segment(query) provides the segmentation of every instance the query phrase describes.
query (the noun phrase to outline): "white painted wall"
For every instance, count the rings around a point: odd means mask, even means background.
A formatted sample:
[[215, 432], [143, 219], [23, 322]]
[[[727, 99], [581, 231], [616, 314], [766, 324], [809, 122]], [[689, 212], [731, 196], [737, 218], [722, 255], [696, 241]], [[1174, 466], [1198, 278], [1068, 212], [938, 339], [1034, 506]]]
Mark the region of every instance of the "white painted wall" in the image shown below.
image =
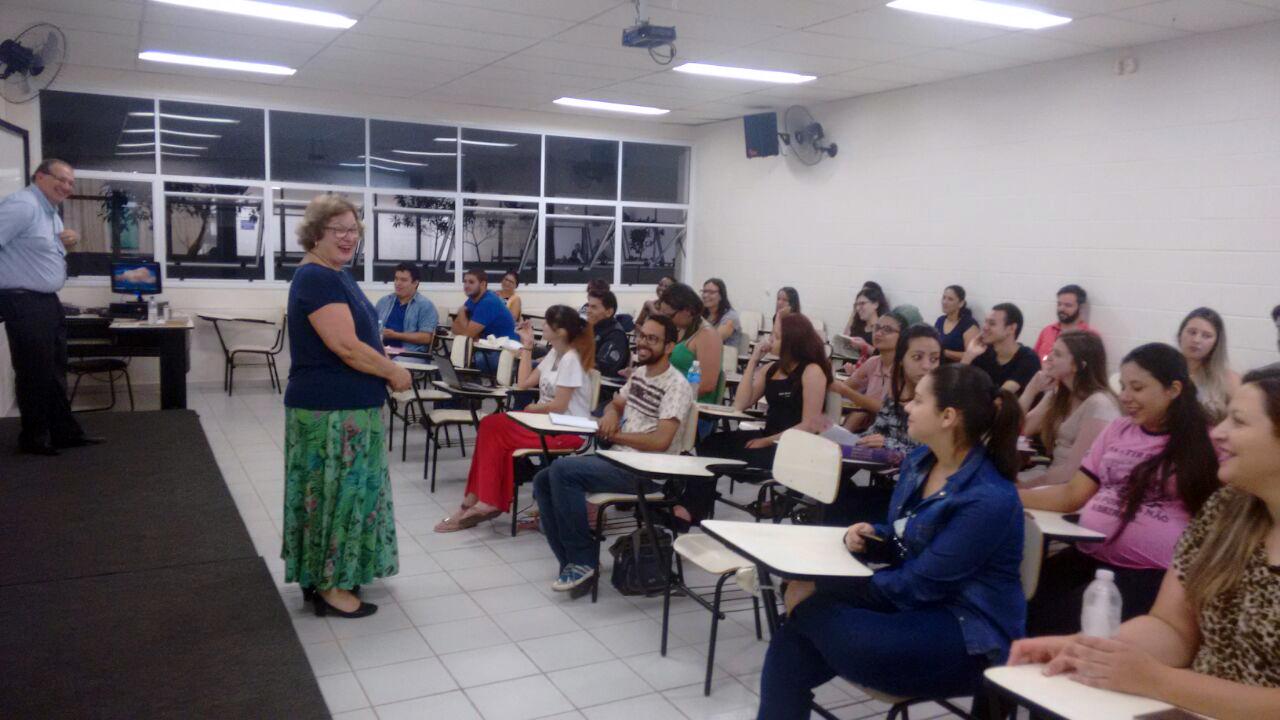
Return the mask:
[[[1024, 67], [818, 106], [814, 113], [841, 148], [838, 157], [808, 168], [788, 158], [745, 159], [741, 121], [706, 126], [695, 144], [695, 277], [722, 276], [736, 305], [772, 312], [774, 291], [783, 284], [799, 288], [804, 311], [839, 329], [848, 317], [856, 288], [871, 278], [883, 284], [892, 303], [914, 303], [932, 321], [943, 286], [958, 282], [969, 290], [971, 305], [983, 309], [1001, 301], [1015, 301], [1028, 317], [1023, 339], [1031, 344], [1042, 326], [1053, 320], [1054, 291], [1070, 281], [1090, 291], [1093, 323], [1104, 333], [1112, 363], [1139, 342], [1171, 340], [1184, 313], [1200, 304], [1214, 307], [1226, 317], [1232, 364], [1242, 370], [1277, 360], [1275, 334], [1268, 313], [1280, 298], [1280, 22]], [[1117, 76], [1116, 60], [1128, 54], [1139, 59], [1137, 74]]]

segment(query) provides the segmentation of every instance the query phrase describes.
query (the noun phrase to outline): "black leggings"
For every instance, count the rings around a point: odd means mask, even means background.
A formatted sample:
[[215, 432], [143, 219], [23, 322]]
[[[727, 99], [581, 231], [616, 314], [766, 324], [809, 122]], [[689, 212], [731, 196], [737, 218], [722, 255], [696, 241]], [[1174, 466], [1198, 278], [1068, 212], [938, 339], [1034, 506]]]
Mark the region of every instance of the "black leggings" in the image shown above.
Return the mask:
[[1146, 614], [1153, 605], [1165, 573], [1164, 569], [1136, 569], [1120, 568], [1102, 563], [1072, 546], [1047, 559], [1042, 566], [1039, 583], [1034, 597], [1028, 604], [1027, 635], [1031, 637], [1045, 635], [1061, 635], [1079, 632], [1083, 595], [1098, 568], [1113, 570], [1122, 599], [1122, 620]]

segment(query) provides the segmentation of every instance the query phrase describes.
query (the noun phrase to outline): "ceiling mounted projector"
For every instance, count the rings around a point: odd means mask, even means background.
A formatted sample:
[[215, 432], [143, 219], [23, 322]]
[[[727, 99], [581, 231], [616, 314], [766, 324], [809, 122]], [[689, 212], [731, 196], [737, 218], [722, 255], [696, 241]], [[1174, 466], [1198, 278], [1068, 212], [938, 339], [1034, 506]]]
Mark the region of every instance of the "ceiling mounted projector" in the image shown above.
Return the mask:
[[624, 47], [646, 49], [655, 62], [666, 66], [672, 62], [676, 54], [675, 42], [677, 35], [675, 26], [660, 26], [651, 24], [649, 20], [647, 0], [633, 0], [636, 10], [635, 24], [623, 30], [622, 43]]

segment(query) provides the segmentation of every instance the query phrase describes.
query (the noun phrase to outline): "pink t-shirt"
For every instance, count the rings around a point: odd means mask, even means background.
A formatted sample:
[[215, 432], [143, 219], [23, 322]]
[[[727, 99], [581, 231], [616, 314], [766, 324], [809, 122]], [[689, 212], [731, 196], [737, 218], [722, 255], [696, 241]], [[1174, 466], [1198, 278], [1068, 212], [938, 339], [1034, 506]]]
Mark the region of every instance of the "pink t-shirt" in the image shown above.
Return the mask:
[[1078, 543], [1077, 548], [1104, 563], [1123, 568], [1144, 569], [1167, 569], [1171, 562], [1176, 543], [1190, 521], [1190, 513], [1177, 496], [1174, 478], [1170, 475], [1164, 488], [1152, 487], [1139, 510], [1118, 538], [1110, 538], [1120, 528], [1124, 506], [1124, 494], [1133, 468], [1162, 451], [1169, 439], [1168, 434], [1151, 434], [1126, 416], [1112, 421], [1093, 443], [1079, 469], [1099, 483], [1099, 490], [1082, 509], [1079, 522], [1082, 526], [1106, 534], [1109, 540], [1095, 543]]
[[881, 355], [875, 355], [862, 364], [850, 375], [849, 382], [852, 387], [859, 392], [871, 398], [882, 399], [889, 393], [891, 382], [889, 376], [890, 368], [884, 367]]

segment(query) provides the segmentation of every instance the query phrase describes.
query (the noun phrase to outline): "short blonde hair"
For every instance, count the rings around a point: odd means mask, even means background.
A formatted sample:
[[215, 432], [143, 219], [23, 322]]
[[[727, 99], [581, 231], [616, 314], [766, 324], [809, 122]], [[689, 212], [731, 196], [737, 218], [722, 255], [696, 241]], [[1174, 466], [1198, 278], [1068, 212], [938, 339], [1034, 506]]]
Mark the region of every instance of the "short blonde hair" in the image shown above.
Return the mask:
[[356, 220], [360, 235], [363, 236], [363, 225], [360, 220], [358, 208], [348, 200], [336, 194], [327, 193], [316, 197], [306, 207], [302, 223], [298, 226], [297, 233], [299, 244], [306, 250], [312, 250], [324, 235], [325, 227], [333, 218], [350, 212]]

